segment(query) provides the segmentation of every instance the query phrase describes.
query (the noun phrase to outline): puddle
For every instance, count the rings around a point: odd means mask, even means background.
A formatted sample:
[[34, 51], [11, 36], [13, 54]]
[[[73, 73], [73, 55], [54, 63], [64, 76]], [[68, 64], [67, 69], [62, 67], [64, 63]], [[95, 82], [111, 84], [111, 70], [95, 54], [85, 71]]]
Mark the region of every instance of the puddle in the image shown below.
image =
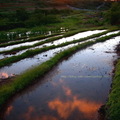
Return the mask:
[[[105, 31], [107, 30], [95, 30], [93, 31], [88, 31], [80, 33], [77, 34], [72, 36], [60, 39], [57, 40], [53, 42], [46, 43], [42, 45], [31, 48], [25, 50], [21, 50], [21, 51], [14, 54], [10, 54], [12, 55], [8, 54], [10, 55], [0, 54], [0, 59], [2, 59], [8, 57], [19, 55], [27, 51], [28, 50], [39, 48], [45, 47], [48, 46], [57, 45], [67, 42], [80, 39], [81, 38], [82, 38], [95, 34], [100, 33]], [[27, 46], [29, 42], [29, 45], [31, 45], [41, 41], [40, 39], [40, 41], [28, 42], [24, 43], [11, 46], [10, 46], [3, 48], [0, 48], [0, 51], [2, 49], [3, 52], [5, 49], [7, 49], [5, 50], [12, 49], [14, 47], [15, 48], [21, 46], [19, 45], [23, 46]], [[43, 41], [46, 40], [45, 38]]]
[[[78, 52], [63, 61], [53, 68], [44, 78], [40, 79], [38, 83], [30, 87], [23, 92], [18, 95], [11, 101], [10, 102], [4, 110], [0, 112], [0, 118], [6, 120], [14, 120], [12, 119], [19, 120], [62, 120], [105, 120], [99, 116], [98, 113], [98, 109], [99, 109], [101, 105], [105, 104], [110, 88], [112, 77], [113, 62], [117, 57], [116, 53], [114, 51], [115, 47], [120, 41], [120, 37], [116, 37], [113, 39], [111, 39], [103, 43], [98, 43], [85, 49]], [[112, 53], [107, 53], [104, 51], [109, 51]]]

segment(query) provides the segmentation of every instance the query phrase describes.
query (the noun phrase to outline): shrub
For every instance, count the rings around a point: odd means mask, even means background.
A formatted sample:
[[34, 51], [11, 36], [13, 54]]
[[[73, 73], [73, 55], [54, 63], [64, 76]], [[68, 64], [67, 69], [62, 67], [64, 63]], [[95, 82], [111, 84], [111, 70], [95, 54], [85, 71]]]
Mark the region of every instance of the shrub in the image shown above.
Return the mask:
[[107, 11], [106, 16], [108, 22], [112, 25], [116, 25], [120, 23], [120, 4], [117, 2], [116, 2], [112, 4], [111, 8]]

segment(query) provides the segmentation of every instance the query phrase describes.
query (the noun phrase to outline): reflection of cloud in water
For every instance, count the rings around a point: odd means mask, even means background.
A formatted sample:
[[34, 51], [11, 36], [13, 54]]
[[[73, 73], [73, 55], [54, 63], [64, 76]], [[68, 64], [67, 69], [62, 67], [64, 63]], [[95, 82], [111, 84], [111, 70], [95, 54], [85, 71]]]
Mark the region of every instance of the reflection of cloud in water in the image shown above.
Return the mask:
[[15, 75], [12, 75], [14, 74], [8, 75], [8, 73], [3, 72], [1, 73], [0, 74], [0, 79], [6, 79]]
[[88, 118], [92, 118], [92, 115], [94, 115], [100, 106], [102, 104], [100, 104], [93, 102], [85, 100], [81, 100], [76, 97], [72, 97], [74, 98], [70, 101], [69, 100], [65, 102], [60, 100], [59, 98], [58, 100], [58, 98], [54, 100], [49, 102], [48, 104], [51, 109], [57, 111], [58, 115], [62, 118], [66, 119], [76, 110], [80, 111], [79, 112], [83, 113], [84, 117]]
[[69, 99], [71, 100], [63, 101], [58, 98], [57, 98], [52, 101], [48, 102], [48, 105], [50, 109], [57, 111], [58, 114], [60, 118], [67, 119], [71, 116], [74, 111], [77, 110], [84, 115], [85, 118], [90, 118], [91, 120], [93, 116], [94, 117], [93, 115], [97, 112], [98, 108], [103, 104], [92, 102], [94, 101], [88, 101], [84, 99], [77, 99], [79, 98], [74, 95], [72, 95], [72, 91], [67, 87], [63, 86], [63, 90], [64, 90], [66, 96], [71, 98]]
[[4, 79], [9, 77], [9, 75], [8, 74], [3, 72], [4, 73], [0, 73], [0, 79]]
[[11, 111], [12, 113], [13, 107], [14, 106], [9, 106], [7, 109], [5, 114], [8, 116], [9, 114], [10, 116]]
[[27, 113], [25, 113], [22, 117], [26, 120], [59, 120], [57, 118], [49, 115], [38, 116], [40, 115], [36, 114], [36, 111], [34, 107], [32, 106], [31, 105], [28, 109]]
[[[26, 113], [22, 116], [27, 120], [32, 120], [31, 117], [32, 113], [35, 112], [35, 108], [32, 106], [31, 105], [28, 109], [27, 113]], [[36, 120], [37, 120], [37, 119], [36, 118]]]
[[71, 96], [72, 95], [72, 91], [67, 87], [63, 86], [64, 92], [65, 90], [65, 95], [67, 96]]
[[51, 84], [55, 87], [60, 86], [58, 85], [64, 84], [64, 80], [63, 79], [59, 79], [59, 82], [57, 82], [51, 81]]

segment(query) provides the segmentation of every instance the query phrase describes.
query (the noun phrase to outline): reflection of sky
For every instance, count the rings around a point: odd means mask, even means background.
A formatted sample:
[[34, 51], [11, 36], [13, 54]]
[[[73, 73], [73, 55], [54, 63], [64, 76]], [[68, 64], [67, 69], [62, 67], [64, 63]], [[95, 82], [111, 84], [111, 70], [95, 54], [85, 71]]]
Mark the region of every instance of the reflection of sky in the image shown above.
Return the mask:
[[[48, 60], [56, 54], [64, 50], [74, 46], [78, 44], [77, 42], [76, 44], [74, 44], [68, 45], [64, 47], [58, 48], [44, 52], [34, 56], [35, 57], [30, 58], [27, 58], [12, 64], [10, 66], [6, 66], [0, 69], [0, 72], [4, 72], [8, 74], [9, 75], [13, 75], [20, 74], [28, 69], [32, 68], [32, 67], [40, 64]], [[106, 44], [102, 45], [102, 43], [99, 43], [99, 48], [98, 46], [97, 50], [94, 50], [95, 48], [98, 44], [94, 46], [94, 48], [89, 47], [91, 48], [87, 51], [86, 55], [84, 52], [84, 57], [79, 58], [84, 61], [84, 59], [88, 60], [89, 61], [88, 57], [92, 57], [94, 58], [90, 61], [94, 63], [94, 59], [98, 59], [98, 60], [102, 58], [102, 60], [104, 62], [98, 63], [101, 64], [102, 64], [110, 61], [108, 60], [110, 59], [106, 58], [110, 56], [106, 53], [105, 55], [105, 53], [103, 54], [101, 50], [105, 51], [103, 52], [109, 52], [107, 51], [113, 52], [113, 50], [112, 50], [115, 45], [119, 42], [119, 37], [115, 37], [115, 39], [111, 39], [111, 41], [107, 41]], [[96, 68], [97, 67], [92, 67], [94, 68], [90, 68], [90, 70], [94, 70], [95, 72]], [[85, 63], [81, 64], [82, 66], [83, 67], [87, 67]], [[98, 53], [97, 57], [92, 54], [96, 54], [97, 51], [97, 55]], [[113, 54], [114, 53], [109, 54], [112, 56]], [[78, 43], [80, 44], [83, 42]], [[113, 33], [112, 31], [111, 33]], [[98, 65], [100, 66], [102, 65]], [[45, 56], [46, 55], [48, 56]], [[101, 56], [102, 54], [102, 57]]]
[[[15, 120], [50, 120], [81, 120], [93, 120], [97, 119], [97, 111], [101, 105], [105, 103], [108, 95], [111, 83], [111, 79], [112, 79], [109, 73], [110, 73], [113, 67], [112, 64], [115, 59], [116, 54], [114, 53], [106, 53], [106, 51], [114, 52], [114, 47], [119, 41], [119, 37], [116, 37], [116, 39], [112, 39], [104, 43], [99, 43], [85, 49], [76, 53], [67, 59], [62, 62], [57, 66], [53, 68], [51, 72], [50, 72], [43, 78], [42, 79], [42, 84], [40, 78], [40, 84], [39, 82], [35, 85], [27, 90], [14, 100], [12, 104], [8, 105], [13, 107], [10, 108], [6, 110], [6, 117], [5, 115], [6, 120], [13, 120], [13, 115]], [[83, 77], [85, 76], [94, 76], [92, 77]], [[75, 76], [77, 77], [71, 77], [71, 78], [68, 76]], [[76, 76], [83, 76], [82, 78]], [[100, 77], [93, 77], [95, 76], [102, 76]], [[115, 42], [112, 41], [117, 41]], [[65, 77], [62, 76], [67, 76]]]
[[[74, 40], [72, 39], [77, 39], [81, 38], [94, 34], [99, 33], [105, 31], [103, 30], [96, 30], [92, 31], [88, 31], [76, 34], [70, 37], [64, 38], [63, 37], [64, 41], [64, 42]], [[31, 42], [20, 43], [20, 44], [8, 46], [3, 48], [4, 47], [0, 48], [0, 51], [4, 51], [8, 50], [22, 46], [28, 46], [36, 44], [34, 43], [38, 43], [38, 42], [47, 40], [49, 38], [45, 38], [47, 39], [33, 41]], [[60, 41], [62, 40], [61, 38]]]
[[[67, 95], [67, 100], [64, 101], [59, 98], [57, 98], [49, 102], [48, 103], [50, 109], [56, 111], [57, 111], [57, 113], [61, 119], [62, 118], [65, 119], [65, 120], [71, 117], [72, 116], [73, 116], [74, 111], [76, 111], [77, 109], [78, 113], [81, 113], [84, 117], [85, 118], [91, 119], [94, 118], [94, 115], [100, 106], [101, 105], [100, 103], [96, 103], [92, 101], [88, 101], [83, 99], [79, 99], [77, 96], [73, 95], [71, 89], [68, 89], [70, 88], [64, 86], [63, 89], [65, 92], [66, 97]], [[80, 119], [80, 116], [79, 117]]]
[[[24, 50], [22, 50], [19, 52], [18, 52], [14, 55], [15, 54], [10, 55], [6, 55], [2, 54], [0, 55], [0, 59], [12, 56], [20, 55], [21, 54], [28, 50], [30, 50], [38, 48], [43, 48], [44, 46], [48, 46], [57, 45], [70, 41], [77, 40], [81, 38], [82, 38], [95, 34], [100, 33], [106, 31], [104, 30], [95, 30], [91, 31], [87, 31], [76, 34], [72, 36], [60, 39], [57, 40], [53, 42], [49, 42], [35, 47]], [[4, 47], [0, 48], [0, 51], [4, 51], [8, 50], [22, 46], [32, 45], [41, 41], [45, 41], [46, 39], [43, 40], [30, 42], [20, 44], [8, 46], [3, 48]]]
[[15, 76], [13, 74], [9, 74], [5, 72], [0, 72], [0, 80], [9, 78]]
[[[41, 120], [58, 120], [60, 119], [65, 120], [69, 119], [71, 120], [76, 118], [76, 116], [80, 119], [84, 120], [85, 119], [92, 119], [96, 118], [95, 116], [96, 112], [101, 105], [101, 103], [100, 102], [90, 101], [86, 99], [81, 99], [80, 100], [79, 95], [73, 95], [72, 90], [69, 88], [65, 86], [63, 86], [62, 89], [63, 93], [66, 98], [65, 100], [62, 100], [61, 97], [62, 96], [56, 97], [54, 99], [47, 102], [46, 105], [42, 105], [45, 106], [47, 106], [47, 109], [56, 113], [56, 115], [49, 114], [47, 113], [45, 114], [46, 110], [45, 112], [44, 107], [42, 111], [41, 108], [41, 106], [37, 107], [36, 105], [34, 106], [31, 105], [24, 109], [26, 110], [18, 117], [23, 120]], [[14, 107], [13, 106], [9, 106], [6, 111], [5, 115], [8, 116], [14, 111]], [[63, 84], [63, 81], [60, 80], [58, 84]], [[19, 120], [19, 118], [17, 119]], [[75, 114], [76, 113], [78, 114]]]

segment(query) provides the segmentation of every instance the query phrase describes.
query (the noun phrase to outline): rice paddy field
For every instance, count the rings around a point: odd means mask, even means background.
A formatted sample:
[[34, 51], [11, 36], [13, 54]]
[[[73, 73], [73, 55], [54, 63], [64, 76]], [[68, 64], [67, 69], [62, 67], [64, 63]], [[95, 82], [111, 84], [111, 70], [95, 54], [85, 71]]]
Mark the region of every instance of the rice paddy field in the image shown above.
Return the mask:
[[[67, 4], [66, 8], [58, 9], [54, 8], [42, 9], [37, 9], [31, 10], [31, 7], [27, 9], [16, 9], [13, 3], [13, 11], [8, 11], [0, 10], [0, 120], [120, 120], [119, 111], [120, 113], [119, 92], [119, 81], [120, 71], [119, 73], [120, 63], [119, 59], [120, 57], [120, 29], [118, 25], [112, 26], [104, 17], [109, 14], [104, 10], [77, 9]], [[28, 6], [33, 6], [31, 2]]]
[[[31, 40], [30, 39], [18, 40], [20, 42], [13, 44], [14, 41], [9, 42], [8, 46], [6, 43], [1, 44], [0, 51], [0, 92], [1, 100], [0, 98], [1, 110], [0, 119], [11, 120], [13, 119], [13, 115], [16, 120], [23, 119], [21, 120], [44, 119], [51, 119], [56, 120], [63, 119], [67, 120], [76, 119], [76, 118], [85, 120], [98, 119], [106, 119], [104, 115], [98, 112], [101, 106], [105, 104], [108, 97], [109, 92], [112, 81], [112, 69], [114, 68], [113, 63], [118, 57], [115, 51], [115, 48], [120, 41], [120, 29], [92, 29], [90, 30], [86, 30], [79, 32], [79, 31], [69, 35], [68, 33], [56, 34], [44, 36], [45, 37]], [[1, 46], [4, 45], [4, 47]], [[4, 108], [4, 110], [1, 109]]]

